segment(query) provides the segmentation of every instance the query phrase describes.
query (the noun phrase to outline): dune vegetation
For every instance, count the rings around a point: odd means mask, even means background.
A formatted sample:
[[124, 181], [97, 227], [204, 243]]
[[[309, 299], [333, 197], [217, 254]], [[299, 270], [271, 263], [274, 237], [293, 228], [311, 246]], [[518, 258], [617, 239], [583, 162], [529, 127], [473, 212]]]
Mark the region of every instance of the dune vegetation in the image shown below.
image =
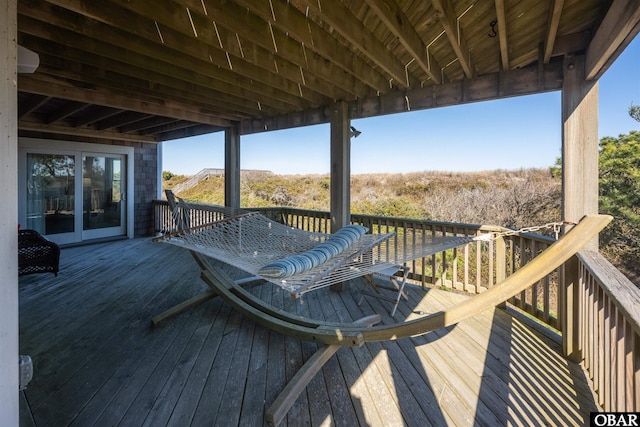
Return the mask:
[[[478, 172], [419, 172], [400, 174], [369, 174], [353, 175], [351, 181], [351, 209], [352, 213], [465, 223], [499, 225], [517, 229], [561, 220], [561, 164], [545, 169], [498, 170]], [[640, 267], [637, 261], [640, 257], [640, 132], [633, 131], [618, 138], [603, 138], [600, 143], [600, 212], [613, 215], [615, 219], [601, 235], [601, 248], [604, 255], [636, 283], [640, 283]], [[241, 176], [241, 207], [257, 207], [282, 206], [329, 211], [330, 175], [278, 175], [263, 171], [242, 171]], [[178, 195], [187, 200], [220, 205], [224, 204], [224, 175], [212, 176]], [[172, 188], [189, 178], [163, 172], [163, 184], [165, 188]]]

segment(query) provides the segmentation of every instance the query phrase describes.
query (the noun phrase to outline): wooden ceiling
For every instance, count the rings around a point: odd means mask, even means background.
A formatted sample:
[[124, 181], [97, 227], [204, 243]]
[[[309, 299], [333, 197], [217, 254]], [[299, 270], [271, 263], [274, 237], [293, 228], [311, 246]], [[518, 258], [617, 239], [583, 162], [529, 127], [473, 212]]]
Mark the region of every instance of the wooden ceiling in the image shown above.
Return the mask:
[[219, 131], [239, 121], [242, 134], [329, 122], [331, 106], [337, 101], [348, 101], [351, 119], [561, 89], [563, 59], [568, 55], [586, 55], [588, 79], [597, 79], [640, 30], [638, 0], [455, 0], [159, 0], [19, 0], [18, 5], [18, 44], [39, 53], [40, 65], [34, 74], [19, 74], [19, 128], [21, 135], [50, 135], [154, 142]]

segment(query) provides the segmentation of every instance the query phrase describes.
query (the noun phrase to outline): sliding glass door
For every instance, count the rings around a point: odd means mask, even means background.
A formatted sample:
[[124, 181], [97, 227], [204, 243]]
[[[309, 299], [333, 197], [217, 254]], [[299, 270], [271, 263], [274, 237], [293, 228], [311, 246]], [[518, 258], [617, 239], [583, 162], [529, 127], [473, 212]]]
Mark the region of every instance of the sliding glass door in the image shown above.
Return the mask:
[[[76, 149], [56, 150], [29, 147], [20, 149], [20, 197], [19, 215], [21, 227], [35, 230], [59, 244], [75, 243], [95, 239], [129, 235], [133, 210], [127, 201], [128, 188], [131, 184], [130, 177], [132, 153], [109, 153], [97, 151], [87, 151]], [[82, 144], [88, 148], [93, 146], [87, 144]], [[128, 147], [120, 147], [122, 151]]]

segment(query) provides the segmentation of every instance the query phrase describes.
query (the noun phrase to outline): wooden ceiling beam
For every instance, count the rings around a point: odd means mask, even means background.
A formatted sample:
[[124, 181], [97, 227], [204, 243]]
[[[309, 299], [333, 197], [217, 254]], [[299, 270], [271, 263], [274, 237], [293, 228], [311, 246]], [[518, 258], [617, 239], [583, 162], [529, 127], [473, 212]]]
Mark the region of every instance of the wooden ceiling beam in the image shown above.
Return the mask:
[[402, 88], [408, 88], [412, 82], [407, 82], [407, 75], [403, 64], [384, 46], [344, 4], [340, 2], [328, 2], [324, 4], [316, 0], [301, 0], [308, 8], [311, 13], [328, 24], [358, 50], [364, 56], [387, 74], [396, 85]]
[[[352, 79], [345, 81], [338, 75], [330, 86], [318, 81], [314, 73], [301, 71], [301, 66], [306, 66], [300, 45], [279, 36], [281, 47], [277, 48], [276, 35], [269, 27], [267, 23], [231, 2], [225, 3], [222, 7], [214, 3], [209, 3], [205, 14], [202, 5], [208, 3], [200, 1], [190, 7], [167, 0], [161, 2], [149, 1], [126, 2], [121, 5], [129, 11], [154, 20], [160, 26], [160, 32], [164, 33], [168, 28], [187, 37], [190, 43], [202, 43], [219, 50], [225, 57], [224, 65], [234, 70], [240, 67], [246, 67], [251, 64], [262, 69], [262, 76], [253, 76], [252, 79], [265, 79], [270, 73], [274, 76], [294, 83], [296, 92], [305, 98], [313, 98], [306, 92], [311, 91], [318, 95], [335, 99], [345, 96], [344, 91], [352, 92], [354, 87], [360, 89], [362, 96], [364, 88]], [[331, 82], [331, 74], [324, 75], [325, 82]], [[327, 98], [315, 102], [327, 102]]]
[[[114, 47], [102, 51], [95, 48], [91, 51], [117, 60], [122, 58], [124, 45], [130, 51], [138, 54], [126, 59], [144, 68], [156, 69], [161, 72], [171, 72], [173, 77], [188, 79], [189, 74], [205, 76], [205, 82], [226, 82], [225, 87], [230, 91], [239, 86], [249, 89], [256, 93], [251, 101], [265, 105], [269, 105], [268, 93], [279, 89], [283, 93], [277, 93], [271, 97], [285, 100], [298, 109], [305, 108], [310, 103], [321, 103], [329, 101], [325, 95], [309, 90], [304, 94], [308, 101], [301, 96], [299, 84], [245, 61], [237, 61], [231, 68], [225, 51], [197, 40], [157, 23], [151, 19], [139, 15], [131, 11], [114, 5], [107, 1], [95, 2], [83, 2], [75, 0], [49, 0], [60, 7], [49, 5], [40, 0], [26, 0], [18, 6], [19, 17], [24, 23], [19, 25], [21, 30], [27, 18], [37, 19], [42, 23], [48, 23], [59, 28], [65, 28], [75, 36], [64, 39], [66, 44], [77, 46], [87, 38], [91, 38], [93, 44], [107, 44]], [[53, 40], [62, 40], [62, 35], [58, 34]], [[101, 17], [99, 21], [89, 20], [97, 16]], [[30, 28], [31, 33], [38, 30]], [[153, 3], [158, 6], [163, 3]], [[242, 77], [246, 79], [243, 84]]]
[[[276, 40], [275, 45], [283, 45], [282, 37], [295, 39], [302, 47], [304, 62], [313, 72], [313, 67], [325, 67], [327, 63], [333, 64], [339, 68], [375, 91], [385, 92], [389, 90], [388, 80], [383, 77], [380, 73], [350, 51], [345, 49], [335, 38], [328, 34], [318, 25], [310, 19], [307, 19], [303, 13], [289, 2], [276, 1], [269, 2], [262, 0], [233, 0], [237, 3], [257, 15], [280, 31], [274, 33]], [[315, 64], [306, 62], [313, 59]], [[192, 2], [199, 0], [188, 0]]]
[[190, 127], [166, 132], [162, 132], [158, 134], [158, 140], [161, 141], [173, 140], [202, 135], [220, 131], [224, 129], [203, 125], [196, 125]]
[[119, 114], [117, 114], [99, 121], [95, 122], [94, 128], [100, 130], [104, 130], [117, 128], [121, 133], [123, 126], [139, 121], [149, 117], [149, 115], [143, 113], [127, 111], [123, 111]]
[[20, 119], [27, 116], [31, 113], [36, 110], [43, 105], [44, 105], [52, 99], [50, 96], [42, 95], [31, 95], [30, 99], [24, 103], [20, 103], [19, 107], [18, 115], [18, 119]]
[[432, 4], [436, 11], [441, 24], [450, 43], [454, 51], [460, 65], [466, 77], [470, 78], [474, 77], [474, 73], [469, 51], [462, 29], [459, 28], [457, 17], [450, 2], [445, 0], [432, 0]]
[[86, 109], [90, 111], [86, 114], [84, 114], [74, 120], [73, 127], [81, 127], [95, 123], [99, 121], [121, 113], [122, 110], [109, 107], [105, 107], [93, 105]]
[[64, 120], [65, 118], [83, 110], [87, 108], [89, 104], [71, 101], [64, 107], [58, 109], [55, 113], [51, 114], [46, 118], [45, 123], [48, 124], [54, 123], [58, 121]]
[[[191, 92], [177, 90], [160, 84], [149, 84], [149, 82], [143, 82], [137, 87], [135, 78], [115, 72], [100, 72], [100, 68], [72, 61], [67, 56], [64, 60], [64, 65], [60, 66], [61, 58], [53, 58], [48, 55], [42, 57], [38, 72], [44, 75], [56, 76], [72, 81], [81, 82], [86, 85], [108, 87], [127, 92], [140, 97], [146, 97], [154, 99], [161, 99], [165, 98], [175, 100], [190, 105], [192, 111], [208, 110], [215, 113], [220, 118], [236, 121], [238, 117], [251, 117], [258, 113], [258, 109], [250, 110], [246, 108], [240, 108], [232, 109], [232, 105], [214, 97], [223, 98], [220, 94], [214, 96], [211, 100], [204, 99], [199, 92], [197, 97]], [[203, 88], [203, 92], [211, 92]], [[273, 112], [277, 110], [269, 109]]]
[[[548, 64], [540, 66], [536, 64], [521, 68], [482, 75], [463, 81], [451, 82], [403, 91], [398, 90], [378, 96], [351, 102], [349, 117], [353, 119], [373, 117], [404, 112], [422, 110], [497, 99], [506, 97], [526, 95], [562, 90], [562, 61], [552, 61]], [[330, 119], [329, 108], [318, 108], [298, 113], [294, 113], [257, 120], [241, 121], [241, 135], [275, 130], [328, 123]]]
[[206, 124], [223, 127], [229, 127], [230, 121], [221, 119], [215, 115], [191, 111], [191, 106], [169, 100], [162, 100], [158, 101], [150, 99], [143, 100], [132, 98], [130, 92], [118, 91], [100, 87], [75, 87], [65, 82], [37, 74], [21, 74], [18, 83], [18, 90], [24, 92], [50, 96], [58, 98], [111, 107], [116, 109], [136, 111], [149, 114], [154, 114]]
[[611, 64], [640, 31], [640, 2], [637, 0], [617, 0], [612, 2], [602, 22], [598, 28], [586, 52], [586, 80], [597, 79], [602, 76]]
[[169, 118], [157, 116], [149, 116], [146, 118], [138, 121], [119, 127], [119, 130], [126, 133], [131, 132], [136, 132], [143, 133], [142, 131], [175, 122], [177, 120]]
[[[233, 56], [267, 68], [270, 72], [287, 73], [291, 79], [301, 85], [324, 93], [334, 99], [347, 98], [346, 93], [356, 98], [370, 94], [371, 89], [366, 86], [364, 82], [323, 58], [306, 51], [304, 44], [289, 36], [289, 32], [272, 23], [275, 12], [271, 13], [268, 2], [257, 1], [235, 2], [241, 5], [229, 2], [221, 6], [218, 2], [204, 2], [200, 0], [183, 0], [191, 12], [195, 28], [210, 28], [215, 21], [213, 28], [218, 45]], [[264, 11], [264, 5], [270, 12], [265, 16], [256, 12]], [[262, 35], [256, 38], [256, 33]], [[248, 27], [252, 30], [248, 34]]]
[[152, 128], [148, 128], [142, 131], [137, 131], [141, 134], [157, 134], [170, 132], [183, 129], [190, 128], [196, 126], [200, 126], [192, 122], [182, 121], [173, 121], [160, 124]]
[[[212, 130], [211, 126], [207, 125], [201, 125], [197, 123], [181, 121], [176, 121], [178, 122], [167, 123], [140, 131], [139, 133], [143, 135], [156, 135], [167, 134], [173, 132], [179, 131], [183, 131], [186, 129], [200, 128], [201, 129], [209, 129], [210, 133]], [[217, 132], [223, 128], [217, 128], [212, 132]]]
[[505, 0], [495, 0], [496, 19], [496, 23], [498, 28], [498, 34], [500, 49], [500, 56], [503, 70], [510, 70], [508, 42], [507, 29], [507, 23], [505, 9]]
[[391, 0], [366, 0], [366, 2], [378, 17], [384, 24], [398, 39], [402, 45], [431, 80], [436, 84], [441, 84], [440, 66], [434, 56], [427, 48], [405, 14], [395, 1]]
[[576, 52], [585, 52], [589, 45], [591, 39], [591, 35], [587, 30], [579, 33], [570, 34], [556, 38], [554, 42], [554, 48], [551, 56], [562, 56]]
[[543, 60], [545, 64], [549, 63], [551, 57], [553, 53], [559, 25], [562, 14], [562, 10], [564, 5], [564, 0], [552, 0], [548, 18], [547, 29], [545, 35]]
[[23, 119], [18, 121], [18, 129], [21, 131], [29, 131], [52, 134], [94, 138], [132, 142], [159, 142], [154, 136], [127, 134], [104, 130], [97, 130], [87, 127], [80, 127], [80, 128], [55, 124], [46, 124], [29, 121]]
[[[261, 109], [256, 99], [262, 99], [265, 115], [271, 108], [275, 112], [288, 110], [292, 107], [303, 108], [304, 104], [295, 96], [278, 92], [263, 86], [249, 84], [249, 88], [237, 87], [238, 79], [230, 75], [228, 79], [213, 78], [215, 75], [204, 75], [134, 52], [97, 40], [86, 38], [74, 38], [72, 33], [67, 35], [63, 30], [54, 28], [46, 24], [20, 15], [18, 20], [24, 24], [19, 35], [21, 43], [37, 51], [46, 52], [67, 61], [89, 64], [99, 69], [102, 75], [111, 71], [146, 81], [145, 87], [162, 85], [176, 89], [197, 100], [214, 104], [218, 103], [220, 108], [233, 111], [234, 106], [237, 111], [245, 111], [251, 114], [260, 114]], [[52, 39], [65, 40], [64, 44], [52, 42]]]
[[518, 57], [511, 57], [510, 61], [512, 69], [523, 67], [528, 65], [540, 59], [541, 57], [541, 50], [539, 45], [537, 48], [532, 48]]
[[[75, 80], [74, 75], [66, 76], [67, 74], [58, 70], [49, 74], [44, 66], [36, 77], [42, 80], [51, 80], [63, 85], [70, 85], [77, 88], [87, 88], [90, 90], [102, 90], [109, 92], [128, 94], [127, 96], [136, 103], [152, 103], [160, 105], [169, 105], [174, 104], [182, 110], [182, 117], [190, 113], [198, 115], [205, 114], [214, 117], [220, 121], [231, 122], [230, 117], [236, 118], [242, 116], [231, 116], [222, 114], [216, 110], [204, 105], [199, 105], [190, 100], [183, 100], [179, 98], [167, 98], [163, 95], [152, 90], [140, 90], [136, 89], [134, 97], [131, 86], [124, 84], [115, 84], [105, 85], [101, 79], [95, 80], [91, 78], [82, 80]], [[120, 108], [119, 114], [126, 112], [131, 112], [129, 108]], [[97, 127], [98, 121], [94, 121], [94, 127]], [[110, 119], [113, 114], [108, 117], [100, 120]], [[140, 113], [144, 114], [146, 112], [134, 110]], [[166, 116], [170, 116], [168, 112]]]

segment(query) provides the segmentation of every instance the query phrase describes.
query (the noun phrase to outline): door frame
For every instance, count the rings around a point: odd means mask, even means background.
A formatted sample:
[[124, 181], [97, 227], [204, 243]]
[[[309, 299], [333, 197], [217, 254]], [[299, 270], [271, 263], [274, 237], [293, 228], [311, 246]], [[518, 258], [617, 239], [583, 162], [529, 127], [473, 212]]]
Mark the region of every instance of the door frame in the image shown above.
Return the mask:
[[[112, 145], [30, 138], [18, 138], [18, 220], [20, 224], [26, 224], [27, 167], [27, 153], [48, 154], [63, 154], [76, 156], [76, 163], [81, 164], [83, 153], [111, 155], [115, 154], [124, 156], [126, 175], [125, 185], [126, 201], [125, 215], [123, 219], [126, 223], [124, 236], [134, 238], [134, 203], [135, 199], [134, 158], [134, 147]], [[47, 236], [47, 238], [59, 244], [66, 244], [79, 243], [92, 240], [83, 240], [82, 213], [76, 210], [76, 218], [80, 217], [79, 227], [77, 220], [73, 233], [67, 233]]]

